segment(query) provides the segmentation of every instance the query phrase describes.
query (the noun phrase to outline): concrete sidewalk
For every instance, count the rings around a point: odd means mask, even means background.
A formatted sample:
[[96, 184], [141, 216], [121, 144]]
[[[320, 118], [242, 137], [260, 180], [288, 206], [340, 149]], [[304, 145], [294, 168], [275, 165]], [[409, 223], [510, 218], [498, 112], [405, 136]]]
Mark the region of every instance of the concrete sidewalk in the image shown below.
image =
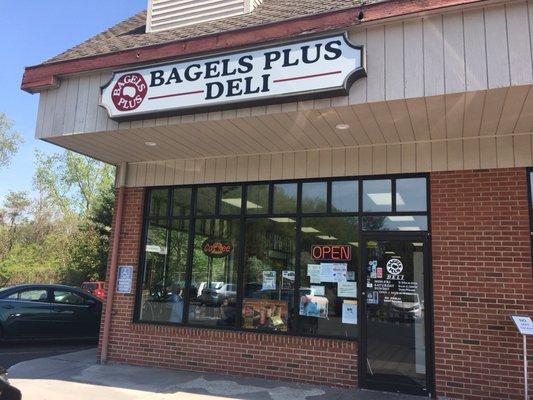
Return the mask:
[[23, 400], [200, 400], [226, 400], [231, 399], [254, 400], [396, 400], [420, 399], [419, 397], [405, 396], [370, 391], [335, 389], [276, 381], [246, 378], [236, 378], [220, 375], [113, 364], [107, 365], [96, 364], [96, 349], [82, 351], [22, 362], [9, 369], [9, 377], [13, 385], [19, 388], [23, 394]]

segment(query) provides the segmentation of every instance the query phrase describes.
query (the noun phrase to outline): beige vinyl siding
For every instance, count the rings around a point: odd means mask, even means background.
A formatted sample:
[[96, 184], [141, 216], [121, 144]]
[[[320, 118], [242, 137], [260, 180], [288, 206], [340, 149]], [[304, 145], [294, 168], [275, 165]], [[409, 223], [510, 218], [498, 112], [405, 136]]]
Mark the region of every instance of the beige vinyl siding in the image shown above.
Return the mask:
[[250, 12], [262, 2], [259, 0], [149, 0], [147, 19], [147, 32], [156, 32], [209, 21], [239, 15]]
[[[110, 79], [112, 71], [104, 71], [93, 76], [82, 76], [63, 79], [59, 88], [41, 92], [36, 137], [41, 138], [76, 133], [111, 131], [151, 126], [164, 127], [201, 121], [203, 126], [206, 122], [217, 121], [226, 130], [247, 132], [244, 136], [253, 135], [243, 142], [244, 151], [264, 136], [264, 126], [246, 126], [238, 117], [265, 116], [264, 121], [286, 126], [288, 116], [282, 113], [304, 111], [306, 120], [316, 115], [315, 111], [327, 108], [408, 99], [407, 106], [412, 119], [417, 120], [418, 102], [425, 101], [432, 121], [452, 108], [459, 113], [461, 108], [466, 109], [475, 93], [459, 96], [455, 99], [436, 96], [533, 84], [533, 66], [531, 52], [533, 25], [533, 18], [527, 18], [533, 11], [533, 1], [514, 1], [508, 4], [435, 15], [365, 28], [356, 28], [349, 33], [351, 42], [365, 46], [368, 76], [352, 85], [348, 95], [329, 99], [312, 100], [208, 113], [200, 113], [182, 117], [149, 119], [118, 124], [108, 118], [105, 111], [99, 107], [100, 85]], [[314, 131], [312, 137], [299, 139], [290, 131], [268, 138], [283, 149], [287, 146], [297, 147], [300, 139], [303, 147], [320, 147], [325, 145]], [[374, 132], [378, 129], [373, 123], [366, 125], [366, 117], [374, 111], [370, 106], [358, 109], [359, 124], [367, 131]], [[331, 136], [332, 146], [342, 143], [350, 146], [352, 138]], [[413, 123], [415, 137], [427, 137], [427, 129]], [[444, 137], [445, 126], [438, 127], [433, 124], [432, 137]], [[501, 106], [487, 98], [487, 106], [497, 109]], [[402, 134], [411, 135], [403, 123]], [[320, 130], [320, 119], [311, 129]], [[365, 138], [358, 136], [357, 143], [364, 144]], [[300, 119], [294, 119], [295, 125], [301, 123]], [[497, 101], [506, 101], [497, 95]], [[399, 112], [396, 107], [391, 113]], [[391, 138], [383, 137], [383, 142]]]
[[532, 165], [533, 151], [533, 134], [525, 134], [500, 137], [468, 138], [438, 141], [431, 142], [427, 141], [412, 143], [316, 150], [210, 158], [204, 159], [170, 160], [157, 162], [128, 163], [127, 186], [136, 187], [187, 184], [237, 182], [270, 180], [349, 176], [454, 170], [516, 167]]

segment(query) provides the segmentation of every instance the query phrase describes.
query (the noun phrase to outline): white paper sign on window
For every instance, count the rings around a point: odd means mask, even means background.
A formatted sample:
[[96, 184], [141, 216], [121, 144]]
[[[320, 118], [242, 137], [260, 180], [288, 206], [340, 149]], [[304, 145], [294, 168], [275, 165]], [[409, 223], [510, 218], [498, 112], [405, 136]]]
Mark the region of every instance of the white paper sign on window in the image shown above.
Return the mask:
[[347, 263], [320, 263], [320, 282], [342, 282], [346, 281], [347, 269]]

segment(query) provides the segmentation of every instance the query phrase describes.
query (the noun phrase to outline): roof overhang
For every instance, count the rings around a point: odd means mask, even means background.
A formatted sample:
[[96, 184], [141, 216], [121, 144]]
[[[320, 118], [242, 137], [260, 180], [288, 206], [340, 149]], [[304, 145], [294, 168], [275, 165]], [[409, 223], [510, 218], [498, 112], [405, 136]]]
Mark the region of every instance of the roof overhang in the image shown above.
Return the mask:
[[358, 17], [361, 7], [351, 8], [328, 13], [315, 15], [233, 31], [186, 40], [172, 42], [76, 59], [27, 67], [23, 77], [21, 88], [30, 93], [34, 93], [57, 86], [61, 77], [85, 73], [105, 69], [137, 65], [174, 59], [274, 41], [278, 41], [287, 38], [293, 38], [299, 35], [345, 29], [358, 24], [367, 23], [421, 13], [430, 12], [447, 8], [485, 2], [486, 0], [393, 0], [385, 2], [364, 5], [364, 19], [359, 22]]

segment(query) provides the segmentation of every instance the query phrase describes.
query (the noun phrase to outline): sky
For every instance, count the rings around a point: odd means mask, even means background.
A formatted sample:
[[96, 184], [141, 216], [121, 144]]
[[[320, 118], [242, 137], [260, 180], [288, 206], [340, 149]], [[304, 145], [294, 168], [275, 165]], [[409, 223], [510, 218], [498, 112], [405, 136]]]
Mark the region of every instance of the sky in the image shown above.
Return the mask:
[[9, 191], [25, 191], [32, 192], [32, 181], [34, 169], [34, 152], [36, 148], [49, 153], [62, 150], [51, 144], [39, 141], [34, 138], [39, 96], [29, 94], [20, 90], [20, 86], [24, 67], [38, 64], [84, 41], [90, 37], [104, 30], [146, 8], [147, 0], [0, 0], [0, 25], [4, 31], [0, 35], [0, 112], [4, 112], [14, 123], [14, 129], [22, 135], [25, 141], [8, 168], [0, 168], [0, 202]]

